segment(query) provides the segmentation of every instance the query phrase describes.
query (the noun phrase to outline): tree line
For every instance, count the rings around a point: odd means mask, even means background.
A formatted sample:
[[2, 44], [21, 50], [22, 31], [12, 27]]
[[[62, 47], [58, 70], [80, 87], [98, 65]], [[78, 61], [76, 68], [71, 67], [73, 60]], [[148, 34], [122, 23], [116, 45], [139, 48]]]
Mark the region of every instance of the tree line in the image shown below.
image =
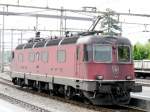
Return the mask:
[[133, 56], [134, 60], [139, 60], [146, 59], [150, 59], [150, 42], [147, 42], [147, 43], [143, 45], [144, 44], [136, 43], [133, 47]]

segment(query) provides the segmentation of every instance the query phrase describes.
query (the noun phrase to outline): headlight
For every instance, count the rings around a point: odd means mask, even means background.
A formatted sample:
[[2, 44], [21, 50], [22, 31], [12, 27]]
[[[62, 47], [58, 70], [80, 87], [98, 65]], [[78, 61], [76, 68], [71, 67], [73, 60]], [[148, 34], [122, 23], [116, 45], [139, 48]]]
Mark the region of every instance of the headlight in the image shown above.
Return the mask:
[[127, 81], [128, 80], [131, 80], [133, 78], [130, 76], [126, 76]]
[[102, 75], [98, 75], [97, 74], [96, 79], [101, 80], [103, 80], [103, 76]]

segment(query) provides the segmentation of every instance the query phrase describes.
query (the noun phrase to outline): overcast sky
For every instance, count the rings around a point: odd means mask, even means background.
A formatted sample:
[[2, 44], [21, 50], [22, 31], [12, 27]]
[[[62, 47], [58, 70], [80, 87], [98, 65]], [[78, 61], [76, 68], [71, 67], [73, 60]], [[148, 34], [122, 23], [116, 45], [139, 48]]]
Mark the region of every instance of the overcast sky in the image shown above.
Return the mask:
[[[91, 6], [96, 7], [100, 10], [103, 10], [107, 8], [111, 8], [118, 11], [122, 11], [127, 12], [129, 8], [130, 10], [131, 8], [131, 12], [134, 11], [132, 12], [143, 13], [149, 13], [149, 0], [19, 0], [20, 4], [34, 5], [39, 6], [47, 6], [47, 2], [49, 7], [55, 7], [60, 8], [62, 6], [66, 8], [77, 9], [78, 9], [84, 6]], [[0, 0], [1, 3], [12, 3], [14, 4], [18, 2], [18, 0]]]
[[[23, 5], [28, 5], [41, 6], [45, 7], [46, 6], [54, 8], [58, 8], [62, 7], [70, 9], [82, 9], [83, 6], [87, 6], [98, 7], [96, 8], [100, 11], [104, 11], [106, 8], [110, 8], [116, 11], [117, 12], [124, 12], [128, 13], [130, 9], [131, 14], [132, 13], [139, 13], [150, 14], [150, 5], [149, 0], [19, 0], [19, 3]], [[150, 32], [142, 32], [145, 28], [144, 25], [127, 25], [123, 24], [123, 36], [128, 37], [132, 42], [134, 44], [137, 42], [145, 43], [150, 37]], [[34, 18], [20, 17], [5, 17], [6, 21], [6, 26], [9, 26], [10, 28], [15, 27], [13, 28], [21, 27], [21, 28], [25, 27], [25, 28], [29, 27], [33, 27], [35, 24], [35, 20]], [[127, 22], [134, 22], [141, 23], [150, 24], [150, 18], [132, 17], [122, 17], [121, 20]], [[0, 0], [0, 3], [6, 4], [9, 3], [13, 4], [17, 4], [18, 0]], [[54, 24], [55, 22], [55, 26], [58, 27], [59, 25], [58, 20], [51, 20], [51, 22], [49, 21], [49, 24]], [[50, 28], [45, 25], [46, 24], [48, 24], [48, 22], [46, 20], [44, 24], [44, 22], [39, 23], [39, 25], [41, 28], [45, 27]], [[76, 22], [68, 22], [68, 27], [72, 27], [76, 25]], [[81, 25], [85, 27], [86, 27], [91, 24], [86, 24], [86, 22], [81, 22], [84, 24], [78, 24], [78, 28]], [[150, 31], [150, 26], [147, 26], [147, 30], [149, 30]], [[2, 22], [2, 18], [0, 16], [0, 22]], [[52, 25], [50, 27], [54, 29]], [[24, 22], [22, 21], [26, 21], [26, 23]]]

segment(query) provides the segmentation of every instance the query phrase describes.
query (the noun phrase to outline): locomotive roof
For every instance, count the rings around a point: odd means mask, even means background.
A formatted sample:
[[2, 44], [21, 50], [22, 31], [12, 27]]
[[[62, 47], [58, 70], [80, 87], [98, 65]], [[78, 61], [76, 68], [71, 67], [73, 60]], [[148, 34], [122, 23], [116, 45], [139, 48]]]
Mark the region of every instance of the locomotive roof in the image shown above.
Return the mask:
[[54, 39], [52, 40], [50, 39], [46, 41], [39, 41], [41, 42], [31, 43], [21, 44], [16, 47], [16, 49], [21, 49], [36, 48], [42, 47], [46, 46], [45, 47], [58, 45], [71, 44], [92, 44], [96, 43], [97, 44], [118, 44], [131, 45], [130, 41], [126, 38], [122, 37], [117, 37], [105, 36], [95, 35], [92, 35], [88, 36], [69, 37], [58, 39]]
[[94, 36], [80, 37], [77, 42], [77, 44], [95, 44], [93, 43], [98, 44], [119, 44], [117, 45], [121, 44], [122, 46], [122, 44], [127, 45], [131, 45], [130, 41], [129, 40], [129, 39], [123, 37], [119, 37], [105, 36], [100, 36], [96, 35]]
[[21, 44], [17, 46], [16, 49], [23, 49], [23, 48], [25, 45], [26, 44]]
[[34, 43], [33, 42], [24, 44], [21, 44], [16, 47], [17, 50], [22, 49], [26, 49], [31, 48], [35, 47], [34, 48], [42, 47], [46, 46], [45, 47], [57, 45], [62, 44], [60, 45], [67, 44], [75, 44], [77, 41], [79, 37], [65, 37], [67, 38], [55, 39], [49, 39], [46, 41], [42, 41]]

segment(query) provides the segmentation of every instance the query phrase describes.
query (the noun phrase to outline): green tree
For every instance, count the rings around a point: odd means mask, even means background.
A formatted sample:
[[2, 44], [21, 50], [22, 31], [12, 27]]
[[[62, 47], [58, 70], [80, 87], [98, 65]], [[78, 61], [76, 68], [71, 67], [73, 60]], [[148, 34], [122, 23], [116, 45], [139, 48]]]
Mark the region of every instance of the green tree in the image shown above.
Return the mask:
[[149, 41], [146, 45], [145, 43], [145, 46], [147, 53], [148, 56], [147, 59], [150, 59], [150, 42]]
[[149, 59], [150, 57], [150, 43], [148, 43], [144, 45], [140, 44], [141, 43], [136, 43], [136, 45], [134, 45], [133, 50], [133, 54], [134, 60], [136, 60]]
[[104, 29], [103, 35], [113, 35], [117, 36], [121, 34], [121, 30], [122, 30], [119, 24], [118, 15], [116, 15], [115, 11], [114, 11], [110, 9], [106, 9], [106, 12], [103, 16], [103, 18], [101, 24], [101, 28]]

